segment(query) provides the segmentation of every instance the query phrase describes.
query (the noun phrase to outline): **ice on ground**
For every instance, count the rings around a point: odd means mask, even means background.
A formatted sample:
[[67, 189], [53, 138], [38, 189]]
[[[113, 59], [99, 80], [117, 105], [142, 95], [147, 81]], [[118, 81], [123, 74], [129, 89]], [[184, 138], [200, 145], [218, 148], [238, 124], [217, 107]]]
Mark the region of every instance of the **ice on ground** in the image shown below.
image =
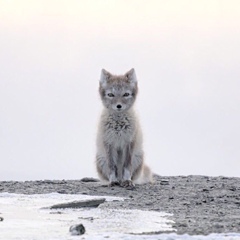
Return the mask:
[[[167, 218], [170, 214], [151, 211], [131, 210], [101, 209], [102, 208], [64, 209], [49, 210], [51, 205], [69, 201], [75, 201], [100, 198], [91, 196], [81, 195], [57, 194], [59, 193], [29, 195], [2, 193], [0, 196], [0, 211], [4, 221], [0, 223], [0, 239], [16, 240], [17, 239], [40, 239], [76, 239], [68, 233], [71, 225], [82, 223], [86, 229], [85, 239], [100, 239], [106, 236], [114, 237], [114, 239], [124, 239], [126, 234], [139, 234], [143, 232], [168, 231], [173, 230], [171, 225], [172, 221]], [[123, 201], [123, 198], [106, 196], [106, 201]]]
[[[82, 195], [58, 194], [59, 193], [28, 195], [0, 193], [0, 216], [4, 218], [4, 221], [0, 222], [0, 239], [3, 240], [46, 240], [67, 240], [84, 239], [88, 240], [93, 239], [105, 239], [138, 240], [142, 239], [151, 240], [155, 239], [168, 240], [240, 240], [240, 234], [213, 234], [206, 236], [199, 236], [179, 235], [172, 233], [141, 235], [141, 233], [150, 233], [162, 231], [175, 231], [172, 227], [173, 221], [169, 220], [170, 214], [152, 211], [130, 210], [123, 210], [99, 208], [77, 209], [63, 209], [51, 210], [46, 208], [52, 205], [65, 202], [101, 198], [104, 196], [97, 197]], [[70, 226], [75, 225], [81, 223], [86, 227], [86, 233], [82, 236], [74, 236], [70, 235], [69, 230]], [[124, 201], [124, 198], [112, 197], [107, 196], [105, 201]]]

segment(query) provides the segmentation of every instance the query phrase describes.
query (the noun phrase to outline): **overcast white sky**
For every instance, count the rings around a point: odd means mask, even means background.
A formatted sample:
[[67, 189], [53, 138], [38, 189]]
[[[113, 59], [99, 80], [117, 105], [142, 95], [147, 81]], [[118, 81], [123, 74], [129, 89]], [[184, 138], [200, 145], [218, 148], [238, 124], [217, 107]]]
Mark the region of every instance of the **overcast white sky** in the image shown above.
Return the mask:
[[145, 142], [146, 161], [153, 171], [161, 175], [187, 175], [192, 174], [211, 175], [240, 176], [240, 1], [228, 0], [128, 0], [38, 0], [34, 1], [28, 0], [16, 1], [0, 0], [0, 180], [69, 179], [77, 179], [87, 176], [96, 176], [95, 165], [95, 140], [98, 118], [102, 107], [98, 94], [98, 81], [102, 67], [113, 73], [121, 74], [134, 67], [138, 76], [140, 91], [136, 107], [141, 119]]

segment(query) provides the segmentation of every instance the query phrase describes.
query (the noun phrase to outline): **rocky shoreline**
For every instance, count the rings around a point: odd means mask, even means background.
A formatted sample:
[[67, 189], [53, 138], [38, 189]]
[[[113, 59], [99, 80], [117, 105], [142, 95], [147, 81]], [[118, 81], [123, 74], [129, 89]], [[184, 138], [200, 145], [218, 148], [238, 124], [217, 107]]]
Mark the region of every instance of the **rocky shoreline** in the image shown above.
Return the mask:
[[0, 192], [18, 193], [25, 194], [41, 194], [55, 192], [66, 194], [82, 194], [100, 196], [111, 196], [126, 197], [125, 201], [120, 201], [106, 202], [100, 207], [119, 209], [135, 209], [161, 211], [174, 214], [171, 219], [175, 222], [173, 226], [177, 231], [178, 234], [202, 235], [207, 235], [211, 233], [229, 233], [231, 232], [240, 233], [240, 178], [217, 177], [199, 176], [185, 176], [165, 177], [154, 175], [154, 184], [137, 185], [135, 190], [128, 190], [117, 186], [113, 187], [109, 187], [99, 182], [95, 179], [89, 178], [85, 178], [81, 180], [55, 180], [33, 181], [17, 182], [19, 181], [0, 181]]

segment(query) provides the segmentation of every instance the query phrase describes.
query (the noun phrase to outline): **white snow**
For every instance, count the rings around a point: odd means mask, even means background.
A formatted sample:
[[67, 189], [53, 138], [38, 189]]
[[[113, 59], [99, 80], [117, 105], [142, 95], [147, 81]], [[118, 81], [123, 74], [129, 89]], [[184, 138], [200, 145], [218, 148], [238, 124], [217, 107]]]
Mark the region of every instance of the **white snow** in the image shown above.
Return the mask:
[[[0, 222], [0, 240], [67, 240], [84, 239], [88, 240], [93, 239], [121, 239], [128, 240], [143, 239], [180, 240], [236, 240], [240, 239], [240, 234], [212, 234], [208, 236], [195, 236], [171, 234], [158, 234], [140, 235], [140, 233], [148, 233], [160, 231], [174, 231], [171, 224], [175, 223], [169, 219], [171, 214], [161, 212], [134, 210], [122, 210], [101, 208], [73, 209], [64, 209], [50, 210], [48, 207], [54, 204], [70, 201], [91, 199], [100, 197], [81, 195], [60, 194], [56, 193], [46, 194], [26, 195], [20, 194], [0, 193], [0, 216], [4, 218], [4, 221]], [[70, 235], [69, 230], [70, 226], [81, 223], [86, 227], [86, 233], [82, 236], [74, 236]], [[107, 201], [124, 201], [124, 198], [112, 197], [105, 197]]]
[[[147, 232], [172, 230], [170, 223], [173, 222], [167, 219], [170, 214], [154, 212], [152, 211], [128, 210], [104, 209], [100, 208], [68, 209], [63, 209], [51, 210], [47, 208], [54, 204], [65, 202], [97, 198], [103, 198], [83, 195], [69, 195], [53, 193], [51, 194], [43, 194], [29, 195], [2, 193], [0, 196], [0, 211], [4, 221], [0, 223], [0, 239], [16, 240], [21, 239], [28, 240], [33, 239], [37, 240], [44, 239], [76, 239], [69, 232], [70, 225], [82, 223], [86, 227], [85, 239], [100, 238], [106, 236], [121, 238], [126, 234]], [[105, 197], [108, 202], [114, 200], [123, 201], [123, 198], [113, 197]]]

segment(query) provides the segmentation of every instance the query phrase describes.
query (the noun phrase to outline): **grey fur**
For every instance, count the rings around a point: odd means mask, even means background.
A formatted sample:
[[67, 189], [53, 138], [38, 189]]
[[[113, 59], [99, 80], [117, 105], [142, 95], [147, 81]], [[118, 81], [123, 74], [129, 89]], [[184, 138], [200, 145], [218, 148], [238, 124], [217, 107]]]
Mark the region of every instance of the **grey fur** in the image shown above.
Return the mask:
[[123, 75], [114, 75], [103, 69], [101, 75], [99, 91], [104, 107], [101, 117], [97, 137], [97, 147], [96, 164], [98, 173], [100, 178], [107, 181], [112, 185], [119, 184], [125, 187], [134, 187], [133, 181], [138, 183], [149, 182], [152, 180], [152, 175], [150, 169], [144, 165], [144, 155], [142, 147], [142, 135], [140, 126], [138, 120], [132, 107], [133, 107], [138, 92], [137, 81], [134, 69], [132, 69]]

